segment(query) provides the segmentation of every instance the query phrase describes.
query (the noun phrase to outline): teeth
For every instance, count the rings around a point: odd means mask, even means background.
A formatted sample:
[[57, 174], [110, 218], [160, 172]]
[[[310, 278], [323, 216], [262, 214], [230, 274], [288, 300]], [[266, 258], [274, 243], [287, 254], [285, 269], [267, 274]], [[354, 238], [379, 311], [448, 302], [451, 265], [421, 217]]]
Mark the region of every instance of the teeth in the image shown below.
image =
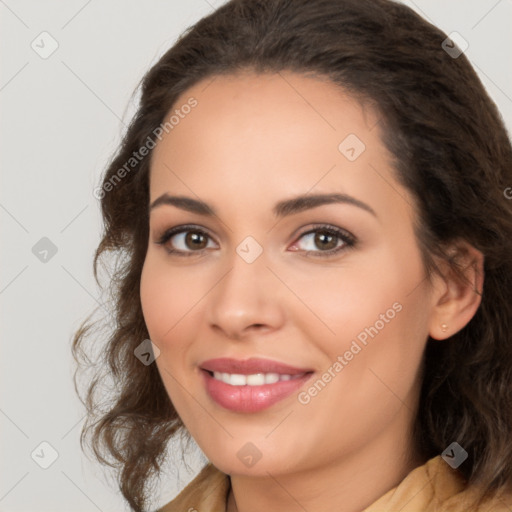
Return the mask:
[[258, 386], [266, 384], [272, 384], [281, 381], [287, 381], [301, 376], [303, 375], [297, 375], [293, 376], [288, 374], [268, 373], [261, 373], [248, 375], [236, 374], [232, 374], [221, 372], [213, 372], [214, 378], [230, 385], [237, 386], [249, 385], [250, 386]]
[[265, 384], [265, 374], [259, 373], [261, 374], [254, 374], [245, 376], [245, 380], [244, 384], [254, 386], [262, 385]]

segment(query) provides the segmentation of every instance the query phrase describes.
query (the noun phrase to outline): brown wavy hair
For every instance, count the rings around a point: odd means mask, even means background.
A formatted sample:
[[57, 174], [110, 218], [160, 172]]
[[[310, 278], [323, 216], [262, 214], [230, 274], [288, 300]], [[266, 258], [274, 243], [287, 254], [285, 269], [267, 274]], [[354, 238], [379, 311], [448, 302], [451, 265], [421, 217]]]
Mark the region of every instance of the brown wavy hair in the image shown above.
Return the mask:
[[[149, 503], [148, 484], [160, 473], [170, 438], [186, 431], [167, 394], [155, 364], [143, 365], [134, 354], [135, 348], [149, 336], [142, 314], [139, 285], [148, 242], [148, 187], [151, 151], [142, 158], [139, 152], [175, 105], [177, 98], [198, 81], [245, 70], [274, 74], [287, 69], [305, 75], [327, 78], [361, 102], [370, 103], [380, 115], [381, 138], [393, 156], [397, 178], [412, 194], [417, 212], [416, 234], [428, 275], [436, 271], [435, 256], [443, 258], [456, 271], [461, 270], [456, 258], [447, 255], [445, 248], [455, 240], [465, 240], [483, 253], [485, 278], [481, 305], [468, 325], [443, 343], [429, 337], [425, 351], [420, 406], [414, 429], [416, 443], [425, 460], [439, 454], [455, 440], [470, 454], [458, 469], [470, 485], [479, 487], [481, 499], [512, 488], [512, 204], [505, 192], [512, 183], [512, 146], [501, 116], [465, 55], [453, 58], [441, 46], [447, 35], [402, 4], [387, 0], [232, 0], [189, 28], [141, 79], [139, 105], [118, 149], [104, 173], [100, 195], [104, 229], [92, 263], [99, 288], [109, 293], [106, 303], [112, 313], [101, 319], [87, 318], [74, 335], [72, 350], [78, 365], [74, 385], [88, 413], [80, 438], [82, 449], [86, 443], [100, 462], [116, 468], [121, 492], [133, 510], [143, 512]], [[98, 263], [106, 270], [107, 288], [98, 279]], [[83, 396], [78, 381], [87, 372]]]

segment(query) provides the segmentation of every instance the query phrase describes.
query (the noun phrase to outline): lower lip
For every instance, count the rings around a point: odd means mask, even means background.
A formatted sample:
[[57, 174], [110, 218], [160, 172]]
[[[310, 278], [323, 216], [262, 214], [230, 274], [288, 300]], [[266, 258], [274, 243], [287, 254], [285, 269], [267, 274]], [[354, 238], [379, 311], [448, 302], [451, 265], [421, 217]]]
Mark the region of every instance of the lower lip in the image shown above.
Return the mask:
[[232, 386], [214, 378], [211, 374], [204, 370], [201, 370], [204, 378], [207, 391], [211, 398], [219, 405], [229, 410], [236, 412], [254, 413], [269, 408], [274, 404], [286, 398], [296, 391], [311, 377], [312, 373], [308, 373], [299, 378], [256, 386], [242, 385], [244, 386]]

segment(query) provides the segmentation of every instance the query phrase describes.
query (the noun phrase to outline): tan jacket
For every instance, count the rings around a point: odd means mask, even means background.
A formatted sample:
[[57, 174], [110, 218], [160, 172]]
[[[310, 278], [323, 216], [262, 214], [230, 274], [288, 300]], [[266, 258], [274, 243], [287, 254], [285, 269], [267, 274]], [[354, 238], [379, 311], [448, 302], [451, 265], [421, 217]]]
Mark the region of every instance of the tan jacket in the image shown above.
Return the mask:
[[[433, 458], [410, 472], [399, 485], [391, 489], [361, 512], [512, 512], [512, 495], [497, 497], [483, 504], [477, 509], [470, 507], [474, 497], [474, 490], [464, 489], [464, 479], [458, 471], [450, 467], [440, 455]], [[230, 478], [209, 463], [203, 469], [193, 481], [174, 499], [156, 512], [226, 512], [227, 497], [230, 489]]]

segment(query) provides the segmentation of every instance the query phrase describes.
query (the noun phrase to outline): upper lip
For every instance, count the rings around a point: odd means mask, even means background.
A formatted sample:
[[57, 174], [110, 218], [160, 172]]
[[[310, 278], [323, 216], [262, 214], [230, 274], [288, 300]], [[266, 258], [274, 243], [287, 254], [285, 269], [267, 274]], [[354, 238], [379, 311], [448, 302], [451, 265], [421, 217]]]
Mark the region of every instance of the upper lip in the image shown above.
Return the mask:
[[248, 375], [260, 373], [273, 373], [293, 375], [301, 374], [311, 372], [311, 369], [295, 367], [268, 359], [256, 358], [251, 358], [243, 360], [227, 358], [208, 359], [199, 365], [202, 369], [212, 372], [222, 372], [226, 373]]

